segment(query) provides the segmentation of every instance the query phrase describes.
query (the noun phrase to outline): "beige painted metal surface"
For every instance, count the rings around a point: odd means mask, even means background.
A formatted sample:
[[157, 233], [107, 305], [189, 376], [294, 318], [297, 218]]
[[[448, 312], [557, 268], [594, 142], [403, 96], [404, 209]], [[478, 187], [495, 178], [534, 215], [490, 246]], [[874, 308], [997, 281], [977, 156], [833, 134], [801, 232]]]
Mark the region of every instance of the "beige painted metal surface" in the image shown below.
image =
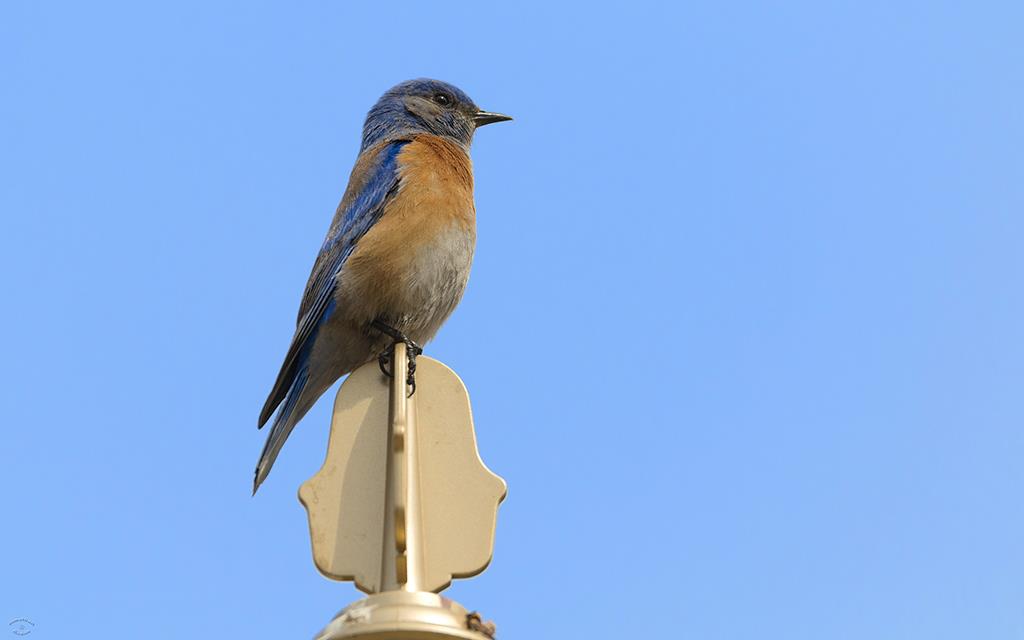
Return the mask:
[[478, 616], [470, 613], [458, 603], [433, 593], [424, 592], [391, 591], [373, 595], [353, 603], [340, 612], [317, 636], [315, 640], [367, 639], [418, 640], [449, 638], [472, 640], [490, 640], [494, 635], [493, 624], [481, 622]]
[[[447, 587], [452, 578], [470, 577], [484, 570], [492, 557], [497, 508], [507, 491], [504, 481], [486, 468], [477, 451], [468, 393], [459, 377], [442, 363], [422, 355], [417, 359], [416, 392], [409, 398], [402, 384], [384, 376], [374, 361], [351, 373], [336, 396], [327, 456], [321, 470], [301, 486], [298, 497], [308, 512], [315, 566], [327, 577], [338, 580], [352, 580], [363, 592], [437, 592]], [[405, 344], [395, 344], [394, 380], [405, 380]]]

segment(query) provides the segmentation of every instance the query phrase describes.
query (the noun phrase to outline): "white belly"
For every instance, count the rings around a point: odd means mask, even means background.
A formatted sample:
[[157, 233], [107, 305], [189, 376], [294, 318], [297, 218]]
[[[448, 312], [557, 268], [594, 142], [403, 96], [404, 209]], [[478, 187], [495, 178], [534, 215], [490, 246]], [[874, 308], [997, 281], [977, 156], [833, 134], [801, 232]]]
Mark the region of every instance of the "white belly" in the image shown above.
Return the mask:
[[365, 326], [374, 320], [381, 319], [421, 344], [431, 339], [460, 301], [468, 280], [475, 243], [475, 232], [453, 222], [427, 242], [417, 242], [407, 236], [402, 244], [404, 254], [398, 260], [390, 251], [386, 257], [366, 253], [346, 264], [342, 271], [336, 296], [339, 312], [348, 323], [357, 326]]

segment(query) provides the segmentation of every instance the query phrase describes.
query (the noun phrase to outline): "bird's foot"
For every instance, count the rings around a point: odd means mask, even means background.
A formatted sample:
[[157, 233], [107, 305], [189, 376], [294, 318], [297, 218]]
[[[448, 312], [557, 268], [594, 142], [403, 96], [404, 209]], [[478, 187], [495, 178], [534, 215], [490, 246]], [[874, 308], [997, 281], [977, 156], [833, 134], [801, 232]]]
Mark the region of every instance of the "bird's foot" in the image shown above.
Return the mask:
[[410, 398], [415, 392], [416, 388], [415, 374], [416, 370], [416, 358], [423, 353], [422, 347], [410, 339], [402, 332], [379, 320], [371, 322], [371, 327], [392, 338], [394, 342], [378, 356], [378, 364], [382, 373], [388, 377], [392, 377], [392, 372], [389, 368], [389, 364], [392, 360], [394, 355], [394, 344], [400, 342], [406, 345], [406, 354], [408, 365], [406, 382], [410, 389], [409, 394]]

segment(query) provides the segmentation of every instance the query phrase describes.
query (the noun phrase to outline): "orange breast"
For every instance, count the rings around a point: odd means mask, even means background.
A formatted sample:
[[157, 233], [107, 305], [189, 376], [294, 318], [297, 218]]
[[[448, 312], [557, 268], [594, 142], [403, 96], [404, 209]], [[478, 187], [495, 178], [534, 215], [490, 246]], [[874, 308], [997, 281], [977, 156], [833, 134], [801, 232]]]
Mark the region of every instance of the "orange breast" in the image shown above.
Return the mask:
[[443, 283], [431, 281], [444, 274], [468, 273], [475, 236], [475, 213], [471, 162], [465, 150], [456, 144], [433, 136], [421, 135], [405, 146], [398, 156], [400, 187], [389, 203], [383, 216], [360, 240], [346, 263], [341, 281], [349, 306], [356, 300], [375, 300], [365, 314], [380, 314], [380, 305], [404, 313], [409, 306], [417, 306]]

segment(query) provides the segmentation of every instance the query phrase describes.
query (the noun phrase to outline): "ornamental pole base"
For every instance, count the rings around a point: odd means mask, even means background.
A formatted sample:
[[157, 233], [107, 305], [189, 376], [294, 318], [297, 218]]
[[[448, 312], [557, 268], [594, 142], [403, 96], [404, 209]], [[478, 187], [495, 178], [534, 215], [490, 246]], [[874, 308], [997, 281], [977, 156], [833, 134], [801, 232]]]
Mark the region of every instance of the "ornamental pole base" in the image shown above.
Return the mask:
[[369, 639], [380, 640], [436, 640], [448, 638], [471, 640], [494, 640], [494, 623], [483, 622], [476, 613], [470, 613], [458, 603], [431, 592], [389, 591], [371, 595], [351, 604], [343, 610], [316, 636], [315, 640]]

